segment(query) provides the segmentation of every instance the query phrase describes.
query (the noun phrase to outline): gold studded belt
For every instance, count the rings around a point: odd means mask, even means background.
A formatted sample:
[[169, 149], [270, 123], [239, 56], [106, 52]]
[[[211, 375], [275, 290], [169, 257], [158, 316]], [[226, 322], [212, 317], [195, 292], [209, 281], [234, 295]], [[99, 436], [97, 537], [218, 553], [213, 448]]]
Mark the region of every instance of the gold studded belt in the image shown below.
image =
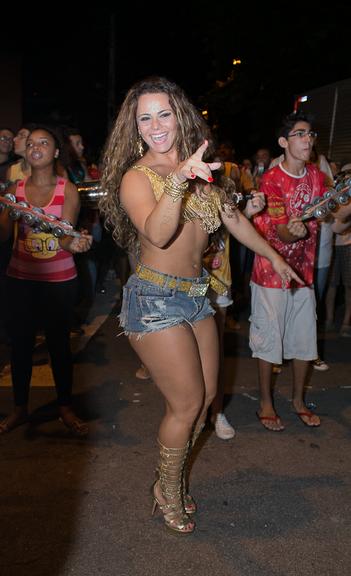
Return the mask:
[[180, 291], [185, 292], [190, 296], [197, 297], [206, 295], [210, 282], [210, 276], [203, 278], [199, 281], [181, 280], [176, 277], [169, 276], [165, 274], [157, 272], [139, 263], [136, 267], [135, 274], [140, 278], [164, 288], [176, 289]]

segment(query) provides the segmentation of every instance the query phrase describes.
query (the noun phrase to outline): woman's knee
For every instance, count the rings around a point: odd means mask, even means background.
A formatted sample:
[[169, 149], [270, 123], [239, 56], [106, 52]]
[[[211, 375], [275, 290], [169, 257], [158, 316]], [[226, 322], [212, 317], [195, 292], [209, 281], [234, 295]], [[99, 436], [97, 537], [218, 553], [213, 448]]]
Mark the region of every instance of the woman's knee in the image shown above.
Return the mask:
[[186, 404], [175, 406], [169, 406], [169, 410], [172, 415], [177, 421], [182, 423], [191, 427], [195, 421], [198, 417], [203, 407], [204, 401], [203, 395], [195, 399], [191, 399], [187, 400]]

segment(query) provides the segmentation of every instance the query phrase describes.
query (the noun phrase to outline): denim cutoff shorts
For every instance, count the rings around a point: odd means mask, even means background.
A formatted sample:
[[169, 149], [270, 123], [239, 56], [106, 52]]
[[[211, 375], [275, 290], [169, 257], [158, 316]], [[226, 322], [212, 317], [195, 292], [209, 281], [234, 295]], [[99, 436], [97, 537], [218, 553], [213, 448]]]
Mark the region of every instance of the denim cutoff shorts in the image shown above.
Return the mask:
[[[146, 334], [176, 326], [185, 323], [192, 324], [215, 314], [207, 295], [191, 296], [177, 287], [181, 281], [189, 281], [194, 284], [201, 284], [207, 281], [208, 275], [205, 270], [202, 277], [190, 278], [177, 277], [154, 271], [164, 279], [164, 287], [150, 281], [142, 279], [135, 274], [131, 275], [123, 289], [123, 296], [121, 312], [119, 317], [120, 325], [124, 329], [124, 333], [128, 335], [138, 333], [141, 337]], [[176, 280], [176, 287], [169, 288], [166, 283], [170, 280]], [[143, 265], [143, 269], [153, 270]]]

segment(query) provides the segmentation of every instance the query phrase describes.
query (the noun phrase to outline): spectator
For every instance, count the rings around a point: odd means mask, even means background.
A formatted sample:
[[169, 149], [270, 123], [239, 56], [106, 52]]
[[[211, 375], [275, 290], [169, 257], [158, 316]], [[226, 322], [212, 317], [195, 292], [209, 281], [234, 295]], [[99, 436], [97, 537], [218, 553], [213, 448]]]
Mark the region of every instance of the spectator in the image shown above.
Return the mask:
[[316, 134], [312, 129], [309, 118], [301, 113], [288, 115], [280, 130], [278, 142], [284, 152], [285, 160], [263, 175], [260, 189], [265, 195], [268, 207], [253, 220], [257, 229], [288, 262], [306, 283], [302, 287], [289, 279], [285, 287], [265, 258], [256, 254], [253, 268], [251, 285], [252, 293], [250, 336], [250, 345], [253, 357], [258, 358], [260, 393], [260, 406], [257, 416], [264, 427], [272, 431], [282, 431], [284, 426], [274, 407], [272, 392], [272, 365], [282, 363], [282, 357], [293, 360], [294, 378], [292, 403], [295, 413], [305, 425], [312, 427], [320, 425], [320, 418], [306, 407], [304, 400], [304, 392], [309, 364], [317, 357], [317, 348], [315, 298], [313, 287], [313, 279], [317, 234], [317, 222], [313, 220], [306, 223], [301, 222], [303, 206], [325, 192], [324, 175], [312, 164], [308, 164]]
[[[87, 432], [87, 426], [74, 412], [72, 406], [72, 384], [73, 370], [69, 334], [76, 284], [76, 272], [72, 254], [87, 250], [93, 239], [83, 232], [81, 237], [65, 236], [58, 240], [52, 233], [42, 231], [40, 227], [30, 228], [24, 221], [19, 220], [16, 238], [6, 277], [6, 298], [8, 318], [8, 327], [11, 344], [11, 369], [15, 406], [15, 410], [0, 423], [0, 434], [4, 434], [28, 420], [28, 405], [32, 366], [32, 356], [39, 317], [43, 323], [58, 399], [60, 417], [67, 428], [76, 434], [84, 436]], [[76, 187], [63, 178], [56, 175], [55, 162], [60, 152], [60, 143], [55, 133], [47, 127], [38, 127], [29, 134], [27, 140], [27, 160], [32, 172], [28, 179], [19, 181], [10, 187], [10, 192], [16, 195], [17, 200], [26, 201], [34, 206], [41, 207], [44, 211], [66, 219], [75, 224], [79, 210], [79, 199]], [[11, 233], [14, 223], [9, 217], [7, 210], [0, 215], [0, 239], [4, 241]]]

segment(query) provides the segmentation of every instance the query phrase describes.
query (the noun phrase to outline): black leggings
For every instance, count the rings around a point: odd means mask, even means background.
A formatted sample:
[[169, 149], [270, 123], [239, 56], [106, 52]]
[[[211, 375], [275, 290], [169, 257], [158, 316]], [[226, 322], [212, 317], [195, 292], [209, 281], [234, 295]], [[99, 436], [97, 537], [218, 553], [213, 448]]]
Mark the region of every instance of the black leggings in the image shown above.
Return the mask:
[[36, 333], [38, 326], [42, 326], [45, 333], [57, 395], [59, 405], [66, 406], [71, 404], [73, 369], [73, 365], [70, 344], [70, 332], [73, 308], [76, 294], [77, 284], [76, 279], [62, 282], [46, 282], [22, 280], [6, 277], [6, 299], [3, 304], [7, 311], [7, 327], [11, 342], [11, 369], [15, 406], [23, 406], [28, 403], [30, 383], [32, 372], [32, 359]]

